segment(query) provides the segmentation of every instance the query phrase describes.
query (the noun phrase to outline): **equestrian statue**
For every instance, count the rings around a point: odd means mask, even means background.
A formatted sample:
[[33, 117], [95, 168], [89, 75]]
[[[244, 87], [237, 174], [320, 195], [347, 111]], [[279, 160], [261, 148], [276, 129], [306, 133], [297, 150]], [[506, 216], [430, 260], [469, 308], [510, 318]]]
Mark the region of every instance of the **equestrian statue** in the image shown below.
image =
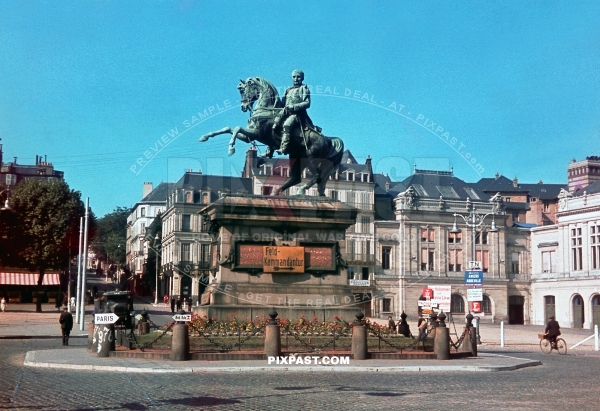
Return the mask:
[[316, 184], [319, 196], [324, 196], [327, 181], [339, 166], [343, 155], [344, 145], [340, 138], [323, 136], [320, 128], [314, 125], [307, 113], [310, 103], [310, 92], [307, 86], [303, 84], [304, 76], [302, 70], [294, 70], [292, 74], [293, 86], [286, 89], [283, 99], [280, 99], [276, 88], [266, 79], [259, 77], [250, 77], [246, 81], [240, 80], [238, 87], [241, 97], [241, 108], [243, 112], [250, 112], [250, 118], [246, 127], [225, 128], [203, 135], [199, 141], [204, 142], [210, 138], [222, 134], [231, 134], [228, 155], [234, 155], [236, 138], [249, 144], [257, 141], [267, 146], [265, 156], [271, 159], [275, 152], [289, 155], [290, 163], [290, 177], [281, 187], [274, 191], [272, 195], [280, 195], [283, 190], [301, 183], [303, 170], [307, 167], [311, 174], [311, 179], [297, 190], [299, 195], [304, 195], [309, 188]]

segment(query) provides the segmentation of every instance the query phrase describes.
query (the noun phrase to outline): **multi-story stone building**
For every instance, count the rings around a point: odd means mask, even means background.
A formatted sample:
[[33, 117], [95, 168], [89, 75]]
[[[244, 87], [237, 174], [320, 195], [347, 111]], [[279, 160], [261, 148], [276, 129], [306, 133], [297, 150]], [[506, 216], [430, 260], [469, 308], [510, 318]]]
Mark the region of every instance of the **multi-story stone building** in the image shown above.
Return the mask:
[[[541, 325], [546, 323], [549, 316], [554, 315], [562, 326], [577, 328], [591, 328], [595, 325], [600, 325], [600, 180], [572, 193], [564, 190], [560, 196], [557, 224], [532, 229], [531, 239], [533, 252], [532, 257], [531, 301], [532, 323]], [[573, 170], [569, 165], [569, 179]]]
[[126, 261], [132, 275], [137, 277], [141, 277], [144, 271], [149, 252], [147, 234], [147, 230], [157, 216], [164, 212], [166, 208], [166, 200], [174, 185], [173, 183], [167, 183], [161, 182], [155, 189], [151, 182], [143, 182], [142, 199], [132, 207], [131, 212], [127, 220]]
[[52, 181], [56, 179], [61, 180], [64, 178], [64, 172], [56, 170], [51, 162], [48, 162], [46, 156], [42, 159], [42, 156], [36, 155], [35, 164], [21, 164], [17, 163], [17, 157], [14, 157], [12, 162], [7, 163], [3, 162], [3, 151], [2, 144], [0, 144], [0, 186], [10, 189], [12, 189], [21, 182], [28, 179], [43, 179]]
[[173, 298], [179, 296], [190, 300], [196, 305], [199, 296], [203, 291], [210, 278], [209, 266], [212, 240], [208, 223], [199, 213], [201, 209], [210, 204], [222, 196], [228, 194], [250, 194], [252, 190], [252, 180], [248, 178], [208, 175], [197, 172], [188, 171], [173, 186], [167, 198], [166, 210], [162, 215], [162, 247], [161, 270], [166, 286], [164, 292]]

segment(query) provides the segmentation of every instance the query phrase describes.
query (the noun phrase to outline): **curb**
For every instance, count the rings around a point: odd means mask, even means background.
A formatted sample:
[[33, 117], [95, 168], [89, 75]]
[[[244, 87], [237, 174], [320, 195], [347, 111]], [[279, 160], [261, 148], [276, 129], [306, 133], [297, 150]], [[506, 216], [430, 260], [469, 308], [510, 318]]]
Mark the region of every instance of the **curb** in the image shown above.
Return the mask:
[[35, 361], [36, 351], [28, 351], [25, 357], [24, 365], [29, 367], [93, 371], [131, 373], [198, 373], [202, 374], [219, 373], [233, 373], [282, 372], [350, 372], [387, 373], [410, 372], [446, 372], [450, 371], [477, 372], [492, 372], [511, 371], [527, 367], [541, 365], [541, 361], [527, 360], [519, 364], [508, 366], [479, 365], [469, 366], [464, 365], [400, 366], [331, 366], [327, 365], [317, 366], [250, 366], [246, 367], [238, 366], [228, 366], [208, 367], [196, 366], [172, 368], [141, 368], [137, 367], [82, 364], [65, 364]]

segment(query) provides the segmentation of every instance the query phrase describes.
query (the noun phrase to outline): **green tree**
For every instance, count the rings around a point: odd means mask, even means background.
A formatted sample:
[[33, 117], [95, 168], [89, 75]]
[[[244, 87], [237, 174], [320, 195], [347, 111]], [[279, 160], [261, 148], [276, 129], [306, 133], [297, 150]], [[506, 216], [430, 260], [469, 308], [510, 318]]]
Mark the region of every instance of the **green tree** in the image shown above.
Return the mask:
[[114, 211], [97, 220], [96, 235], [94, 241], [90, 247], [97, 257], [109, 264], [115, 263], [122, 266], [125, 264], [126, 252], [127, 230], [127, 219], [131, 211], [129, 207], [116, 207]]
[[[11, 235], [18, 253], [19, 266], [39, 271], [38, 288], [38, 297], [41, 292], [42, 283], [46, 270], [64, 268], [69, 254], [69, 238], [72, 250], [77, 248], [77, 242], [72, 239], [77, 237], [79, 221], [79, 217], [85, 213], [84, 205], [81, 199], [81, 193], [70, 189], [67, 183], [62, 180], [52, 181], [37, 179], [31, 179], [18, 184], [11, 196], [10, 201], [17, 218], [18, 229]], [[37, 297], [36, 311], [41, 313], [41, 299]]]

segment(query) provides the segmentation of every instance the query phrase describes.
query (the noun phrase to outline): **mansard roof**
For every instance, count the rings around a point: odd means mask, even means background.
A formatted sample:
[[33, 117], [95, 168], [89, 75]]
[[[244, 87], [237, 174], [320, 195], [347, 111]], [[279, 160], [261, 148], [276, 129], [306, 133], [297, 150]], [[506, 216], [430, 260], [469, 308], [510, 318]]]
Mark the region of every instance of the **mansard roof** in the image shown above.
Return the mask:
[[[578, 196], [582, 196], [584, 192], [589, 195], [592, 194], [600, 193], [600, 180], [599, 180], [585, 187], [574, 192], [573, 195], [574, 197]], [[566, 186], [565, 189], [566, 191]]]
[[174, 184], [172, 191], [176, 189], [209, 190], [214, 192], [226, 190], [233, 194], [243, 192], [252, 193], [252, 181], [250, 178], [246, 178], [234, 176], [228, 176], [208, 175], [195, 172], [186, 172], [177, 183]]
[[551, 184], [539, 183], [537, 184], [521, 184], [522, 187], [529, 190], [529, 196], [543, 200], [552, 200], [557, 199], [561, 189], [568, 190], [568, 184]]
[[495, 193], [499, 192], [504, 193], [521, 193], [526, 194], [530, 191], [519, 184], [515, 187], [513, 181], [504, 176], [501, 175], [495, 178], [483, 178], [471, 185], [475, 188], [483, 192], [496, 194]]
[[402, 184], [407, 188], [411, 185], [418, 196], [424, 198], [433, 198], [438, 199], [441, 197], [449, 200], [453, 200], [488, 201], [491, 196], [471, 184], [467, 183], [460, 179], [454, 176], [453, 172], [448, 171], [420, 170], [416, 169], [414, 174], [402, 181]]
[[168, 196], [172, 190], [175, 184], [173, 183], [166, 183], [162, 182], [140, 201], [140, 203], [157, 202], [165, 202]]

